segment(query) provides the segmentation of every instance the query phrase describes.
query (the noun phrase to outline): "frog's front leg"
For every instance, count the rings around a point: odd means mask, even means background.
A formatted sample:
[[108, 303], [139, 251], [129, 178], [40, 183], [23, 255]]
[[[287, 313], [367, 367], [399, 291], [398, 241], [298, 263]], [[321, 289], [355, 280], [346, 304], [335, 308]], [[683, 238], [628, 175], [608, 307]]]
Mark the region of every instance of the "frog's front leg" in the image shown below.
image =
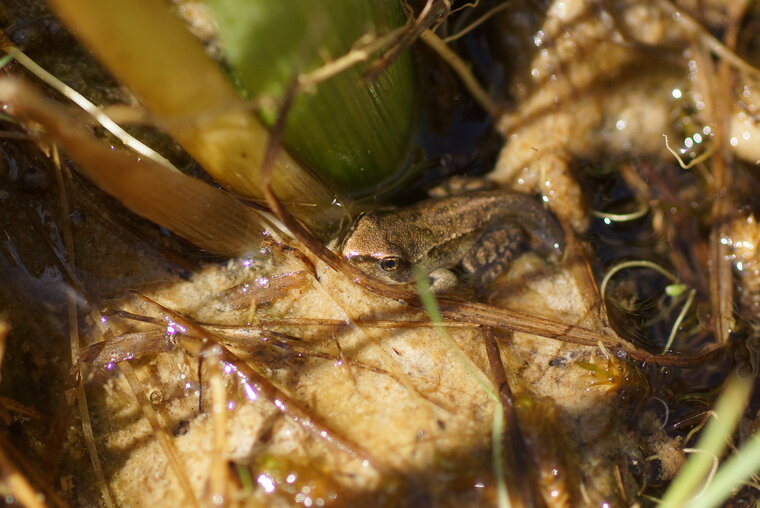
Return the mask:
[[458, 283], [458, 278], [453, 271], [443, 268], [439, 268], [429, 273], [429, 276], [431, 280], [430, 289], [432, 293], [437, 294], [445, 293], [451, 291]]
[[471, 274], [474, 285], [478, 288], [483, 288], [499, 276], [519, 254], [525, 250], [527, 243], [526, 235], [520, 227], [515, 224], [507, 222], [495, 225], [485, 230], [473, 248], [463, 259], [461, 263], [466, 273]]

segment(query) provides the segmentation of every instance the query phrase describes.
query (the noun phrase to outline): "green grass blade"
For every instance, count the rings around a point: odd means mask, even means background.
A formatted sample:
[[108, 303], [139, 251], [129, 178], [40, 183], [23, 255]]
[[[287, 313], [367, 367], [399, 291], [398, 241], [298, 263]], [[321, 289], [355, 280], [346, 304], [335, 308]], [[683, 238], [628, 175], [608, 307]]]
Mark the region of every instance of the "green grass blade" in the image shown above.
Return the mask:
[[689, 505], [694, 502], [691, 498], [698, 494], [699, 487], [706, 482], [710, 471], [716, 461], [724, 452], [728, 441], [746, 407], [752, 388], [753, 380], [748, 377], [744, 377], [734, 374], [728, 380], [722, 394], [715, 405], [715, 416], [710, 420], [697, 445], [698, 453], [692, 453], [668, 489], [661, 503], [659, 508], [678, 508]]
[[740, 488], [747, 479], [760, 471], [760, 431], [758, 431], [735, 453], [725, 461], [718, 471], [713, 480], [702, 494], [691, 502], [692, 508], [706, 508], [720, 506], [731, 494], [734, 490]]
[[488, 380], [484, 378], [483, 374], [461, 350], [449, 335], [448, 330], [444, 324], [440, 309], [434, 296], [431, 291], [427, 275], [417, 270], [416, 275], [416, 283], [417, 292], [436, 330], [445, 341], [449, 349], [463, 368], [480, 386], [495, 403], [491, 434], [492, 446], [492, 469], [496, 481], [498, 508], [510, 508], [511, 504], [506, 483], [504, 460], [502, 455], [503, 445], [503, 437], [505, 429], [504, 412], [500, 397]]

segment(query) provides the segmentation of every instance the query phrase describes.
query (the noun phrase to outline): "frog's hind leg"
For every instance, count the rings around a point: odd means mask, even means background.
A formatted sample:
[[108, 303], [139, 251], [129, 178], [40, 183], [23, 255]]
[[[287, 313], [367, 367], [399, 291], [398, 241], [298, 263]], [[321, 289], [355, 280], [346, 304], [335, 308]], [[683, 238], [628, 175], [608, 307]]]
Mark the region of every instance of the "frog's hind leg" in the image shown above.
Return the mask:
[[514, 224], [498, 224], [500, 226], [486, 229], [473, 248], [463, 259], [461, 264], [465, 272], [471, 276], [475, 287], [483, 288], [504, 272], [514, 259], [525, 250], [528, 244], [526, 235], [520, 227]]

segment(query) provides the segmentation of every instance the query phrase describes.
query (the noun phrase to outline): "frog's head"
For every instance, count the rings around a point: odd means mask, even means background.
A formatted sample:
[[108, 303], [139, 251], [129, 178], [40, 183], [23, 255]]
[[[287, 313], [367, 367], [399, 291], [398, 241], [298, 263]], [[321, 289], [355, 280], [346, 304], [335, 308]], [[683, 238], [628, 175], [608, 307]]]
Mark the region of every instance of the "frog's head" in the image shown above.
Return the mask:
[[388, 238], [379, 220], [380, 214], [369, 212], [359, 217], [343, 244], [341, 253], [344, 258], [359, 269], [368, 274], [391, 284], [403, 284], [412, 282], [414, 278], [411, 264], [408, 260], [406, 254], [401, 246], [394, 242], [394, 238]]

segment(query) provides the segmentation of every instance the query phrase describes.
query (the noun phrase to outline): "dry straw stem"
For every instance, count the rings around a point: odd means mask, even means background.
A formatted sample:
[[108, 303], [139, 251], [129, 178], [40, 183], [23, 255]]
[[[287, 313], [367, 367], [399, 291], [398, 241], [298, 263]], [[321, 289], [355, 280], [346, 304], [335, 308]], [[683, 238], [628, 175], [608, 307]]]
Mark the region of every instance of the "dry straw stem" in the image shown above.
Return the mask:
[[158, 417], [147, 396], [134, 370], [130, 364], [126, 361], [119, 364], [120, 368], [134, 395], [143, 415], [150, 424], [152, 431], [168, 461], [169, 465], [176, 477], [185, 496], [185, 501], [190, 505], [196, 508], [200, 506], [195, 496], [186, 473], [179, 458], [178, 453], [173, 441], [166, 431], [159, 422]]
[[[78, 409], [82, 423], [82, 430], [85, 443], [95, 476], [95, 482], [101, 494], [104, 504], [107, 508], [114, 508], [114, 504], [108, 487], [99, 454], [96, 445], [95, 437], [92, 424], [92, 420], [89, 411], [84, 383], [84, 375], [76, 375], [76, 400]], [[78, 334], [76, 337], [71, 338], [78, 338]]]
[[207, 505], [220, 504], [226, 501], [229, 482], [226, 452], [227, 422], [227, 396], [222, 367], [219, 357], [220, 349], [213, 346], [206, 351], [204, 357], [209, 372], [208, 381], [210, 386], [212, 409], [213, 446], [212, 459], [209, 464], [208, 482], [208, 492], [206, 501]]
[[330, 62], [310, 72], [299, 75], [297, 79], [299, 85], [306, 89], [313, 87], [335, 76], [356, 65], [369, 60], [373, 54], [391, 45], [398, 40], [401, 35], [405, 32], [406, 27], [400, 27], [386, 34], [375, 37], [365, 37], [359, 40], [354, 47], [345, 54]]
[[723, 240], [728, 234], [728, 226], [732, 211], [736, 209], [733, 199], [734, 174], [732, 153], [728, 142], [729, 124], [728, 111], [732, 110], [729, 101], [731, 94], [731, 69], [723, 60], [716, 65], [706, 51], [695, 51], [695, 61], [697, 62], [696, 83], [701, 89], [705, 98], [705, 114], [708, 122], [714, 126], [716, 154], [710, 161], [712, 181], [711, 196], [713, 201], [710, 218], [709, 257], [708, 269], [710, 298], [713, 316], [712, 321], [719, 344], [728, 344], [730, 331], [734, 327], [733, 308], [733, 268], [728, 247]]
[[[83, 435], [93, 469], [96, 483], [101, 493], [105, 507], [110, 508], [114, 506], [108, 487], [95, 440], [84, 383], [85, 371], [83, 366], [79, 366], [79, 375], [75, 375], [77, 406], [81, 421]], [[58, 152], [54, 148], [53, 157], [61, 210], [63, 236], [68, 260], [69, 275], [75, 282], [76, 287], [81, 288], [82, 286], [73, 268], [76, 262], [71, 224], [68, 219], [70, 215], [69, 203], [63, 170]], [[66, 302], [72, 365], [76, 366], [80, 351], [80, 339], [76, 297], [73, 292], [68, 292]]]
[[[215, 62], [206, 55], [201, 46], [163, 3], [152, 0], [50, 0], [50, 5], [70, 28], [119, 80], [135, 92], [157, 122], [220, 183], [243, 195], [261, 197], [260, 172], [268, 133], [249, 106], [239, 96]], [[282, 198], [289, 202], [308, 202], [327, 206], [333, 199], [323, 184], [307, 173], [285, 152], [281, 152], [273, 163], [277, 170], [272, 184]], [[317, 219], [318, 212], [309, 209], [310, 219]]]
[[[453, 42], [466, 35], [491, 18], [497, 13], [511, 6], [508, 0], [490, 9], [477, 19], [454, 34], [443, 39], [443, 42], [448, 43]], [[456, 9], [454, 12], [466, 7], [476, 7], [478, 2], [476, 2], [463, 6], [459, 9]]]
[[668, 0], [661, 0], [660, 5], [664, 10], [672, 15], [674, 20], [683, 28], [698, 37], [699, 42], [708, 50], [732, 67], [756, 80], [760, 81], [760, 69], [755, 68], [739, 56], [734, 50], [723, 43], [714, 36], [707, 30], [696, 20], [681, 9], [676, 6]]
[[[347, 365], [388, 377], [402, 384], [401, 378], [388, 370], [374, 365], [297, 345], [303, 343], [300, 337], [262, 327], [194, 323], [199, 328], [218, 338], [222, 343], [236, 351], [252, 352], [262, 347], [276, 349], [281, 353], [316, 358], [332, 362], [341, 361]], [[167, 336], [164, 322], [158, 318], [109, 309], [108, 314], [131, 320], [150, 323], [161, 328], [155, 330], [129, 333], [110, 338], [82, 349], [79, 361], [97, 367], [126, 360], [137, 359], [175, 349], [176, 340]], [[282, 320], [266, 320], [278, 326], [357, 326], [361, 328], [367, 323], [367, 327], [372, 327], [374, 322], [359, 321], [355, 322], [332, 320], [327, 325], [319, 320], [294, 318]], [[395, 328], [410, 324], [414, 327], [432, 327], [430, 322], [413, 322], [383, 321], [380, 328]], [[19, 408], [17, 412], [28, 414], [27, 408]], [[422, 392], [421, 396], [428, 402], [433, 402]]]
[[492, 117], [497, 117], [499, 110], [496, 104], [492, 101], [490, 97], [477, 80], [467, 64], [453, 51], [449, 48], [447, 44], [431, 30], [424, 30], [420, 35], [421, 40], [437, 53], [452, 69], [460, 78], [467, 89], [482, 108]]

